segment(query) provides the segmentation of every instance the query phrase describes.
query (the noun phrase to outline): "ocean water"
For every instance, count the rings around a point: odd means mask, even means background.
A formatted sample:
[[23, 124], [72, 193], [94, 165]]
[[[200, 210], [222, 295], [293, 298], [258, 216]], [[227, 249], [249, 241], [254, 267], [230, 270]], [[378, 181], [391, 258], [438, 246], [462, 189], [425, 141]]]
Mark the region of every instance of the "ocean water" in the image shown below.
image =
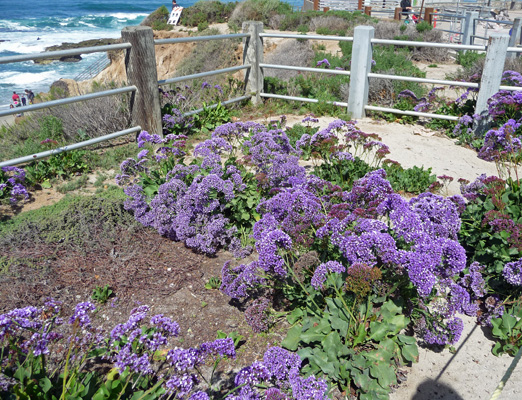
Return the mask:
[[[172, 2], [159, 0], [131, 0], [121, 1], [99, 0], [25, 0], [19, 1], [0, 0], [0, 57], [42, 52], [46, 47], [67, 42], [74, 43], [89, 39], [108, 38], [119, 38], [122, 27], [137, 25], [149, 14], [164, 4], [170, 11]], [[48, 91], [51, 84], [61, 78], [74, 78], [96, 61], [99, 57], [103, 57], [102, 53], [82, 55], [82, 61], [75, 63], [54, 62], [44, 65], [30, 61], [6, 64], [0, 64], [0, 111], [9, 106], [13, 91], [22, 92], [28, 88], [35, 93]], [[177, 0], [180, 6], [189, 7], [197, 0]], [[286, 0], [297, 7], [303, 0]]]

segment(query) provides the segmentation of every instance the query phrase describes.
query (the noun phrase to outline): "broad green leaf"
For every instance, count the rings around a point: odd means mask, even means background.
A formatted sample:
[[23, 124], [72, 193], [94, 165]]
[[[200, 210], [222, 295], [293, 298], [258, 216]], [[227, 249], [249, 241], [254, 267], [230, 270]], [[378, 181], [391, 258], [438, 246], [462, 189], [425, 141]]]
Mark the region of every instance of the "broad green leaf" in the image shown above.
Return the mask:
[[386, 320], [391, 318], [396, 315], [401, 313], [402, 311], [401, 307], [396, 306], [394, 302], [390, 300], [389, 299], [381, 308], [381, 313], [384, 319]]
[[295, 323], [302, 318], [303, 314], [303, 312], [302, 308], [296, 308], [287, 316], [287, 320], [290, 324], [294, 324]]
[[415, 344], [416, 342], [415, 338], [413, 336], [409, 336], [401, 334], [400, 333], [397, 337], [401, 343], [408, 344]]
[[332, 331], [322, 340], [322, 344], [325, 351], [328, 356], [329, 360], [333, 362], [338, 362], [338, 358], [340, 353], [343, 346], [339, 335], [337, 331]]
[[517, 321], [518, 320], [514, 317], [510, 315], [505, 314], [502, 316], [502, 320], [504, 327], [511, 331], [515, 325]]
[[330, 319], [331, 324], [332, 328], [333, 328], [339, 331], [341, 336], [346, 337], [349, 325], [348, 322], [342, 319], [338, 316], [331, 315], [329, 319]]
[[388, 333], [391, 333], [388, 324], [381, 322], [374, 321], [370, 323], [370, 333], [371, 331], [370, 339], [378, 342], [382, 340], [386, 337]]
[[386, 363], [375, 363], [370, 366], [370, 372], [372, 376], [378, 380], [379, 384], [383, 387], [387, 387], [393, 384], [397, 383], [396, 376], [394, 368], [390, 365]]
[[44, 393], [46, 393], [52, 388], [52, 384], [48, 377], [47, 376], [40, 380], [39, 384], [42, 389]]
[[353, 373], [352, 371], [352, 377], [355, 384], [358, 387], [364, 391], [367, 391], [369, 388], [371, 380], [372, 380], [370, 376], [369, 376], [363, 372], [354, 371]]
[[287, 349], [293, 351], [297, 350], [298, 346], [298, 345], [301, 340], [302, 327], [300, 325], [296, 325], [290, 329], [286, 337], [282, 342], [281, 345], [282, 347]]
[[402, 350], [402, 354], [404, 358], [408, 361], [413, 362], [418, 362], [419, 353], [418, 352], [418, 348], [416, 344], [411, 344], [413, 345], [407, 345], [403, 346]]

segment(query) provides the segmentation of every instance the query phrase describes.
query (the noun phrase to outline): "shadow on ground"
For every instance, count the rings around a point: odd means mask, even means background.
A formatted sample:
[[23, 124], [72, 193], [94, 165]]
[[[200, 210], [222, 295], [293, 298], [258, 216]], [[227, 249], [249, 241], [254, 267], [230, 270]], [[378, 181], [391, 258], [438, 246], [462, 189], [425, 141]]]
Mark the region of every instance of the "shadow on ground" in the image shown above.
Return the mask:
[[412, 400], [464, 400], [456, 391], [449, 386], [445, 384], [431, 379], [427, 379], [422, 383], [418, 386], [416, 394], [412, 398]]

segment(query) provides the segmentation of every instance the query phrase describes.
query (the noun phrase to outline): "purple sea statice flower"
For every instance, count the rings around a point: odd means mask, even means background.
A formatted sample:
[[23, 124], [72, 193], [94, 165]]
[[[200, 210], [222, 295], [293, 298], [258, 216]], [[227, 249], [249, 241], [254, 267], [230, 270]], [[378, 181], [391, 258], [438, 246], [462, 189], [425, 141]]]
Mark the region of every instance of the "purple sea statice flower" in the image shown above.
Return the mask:
[[471, 201], [477, 198], [482, 192], [485, 187], [485, 182], [488, 178], [486, 174], [482, 174], [473, 182], [468, 184], [462, 183], [460, 189], [462, 194], [464, 198]]
[[332, 158], [339, 161], [354, 161], [354, 158], [352, 154], [348, 152], [344, 152], [338, 151], [340, 152], [336, 152], [331, 155]]
[[418, 101], [419, 100], [415, 94], [410, 90], [403, 90], [398, 94], [398, 98], [409, 98], [413, 100]]
[[293, 399], [298, 400], [327, 400], [328, 398], [327, 393], [328, 387], [327, 383], [323, 380], [318, 379], [314, 376], [310, 376], [306, 378], [300, 377], [298, 369], [290, 370], [289, 378], [289, 382], [292, 392]]
[[506, 263], [503, 269], [503, 275], [507, 282], [515, 286], [522, 286], [522, 258], [517, 261]]
[[179, 327], [178, 323], [167, 317], [164, 317], [163, 314], [158, 314], [152, 317], [151, 317], [150, 321], [151, 325], [155, 326], [158, 330], [169, 336], [177, 337], [179, 334]]
[[245, 319], [252, 329], [254, 333], [266, 332], [268, 330], [271, 323], [268, 311], [268, 307], [270, 303], [269, 299], [265, 297], [255, 300], [249, 305], [245, 311]]
[[202, 357], [206, 358], [210, 356], [215, 357], [217, 356], [235, 358], [236, 354], [234, 342], [231, 338], [224, 338], [220, 339], [217, 339], [212, 342], [207, 342], [203, 343], [199, 346], [199, 350]]
[[200, 391], [193, 393], [189, 398], [188, 400], [210, 400], [210, 399], [207, 393]]
[[204, 83], [203, 81], [201, 88], [204, 89], [213, 87], [209, 84], [209, 83], [205, 81]]
[[311, 280], [311, 285], [317, 290], [321, 290], [325, 281], [326, 281], [328, 272], [341, 273], [345, 272], [346, 268], [340, 263], [336, 261], [328, 261], [328, 262], [321, 264], [317, 267]]
[[137, 140], [138, 144], [138, 147], [141, 148], [145, 145], [145, 143], [157, 144], [161, 144], [163, 143], [163, 139], [160, 135], [156, 134], [151, 135], [146, 131], [142, 131], [138, 136]]
[[234, 382], [236, 386], [244, 385], [247, 386], [252, 386], [270, 378], [270, 371], [263, 363], [259, 362], [255, 362], [250, 366], [246, 367], [239, 371], [235, 378]]
[[123, 336], [132, 331], [136, 329], [139, 325], [147, 316], [150, 309], [147, 305], [142, 305], [132, 310], [128, 320], [126, 323], [116, 325], [113, 329], [110, 336], [111, 336], [112, 341], [116, 341], [121, 340]]
[[264, 399], [267, 400], [290, 400], [285, 393], [281, 392], [281, 390], [277, 388], [268, 388], [265, 393], [266, 398]]
[[485, 268], [477, 262], [473, 262], [469, 267], [469, 272], [461, 278], [460, 283], [463, 286], [470, 289], [475, 298], [479, 298], [483, 297], [486, 293], [486, 289], [485, 280], [480, 272]]
[[200, 351], [194, 348], [184, 349], [180, 348], [176, 348], [168, 351], [166, 358], [169, 365], [173, 367], [177, 373], [184, 373], [192, 369], [196, 366], [201, 364], [205, 360], [202, 356]]
[[259, 267], [267, 272], [283, 277], [287, 276], [287, 271], [285, 267], [285, 260], [279, 254], [280, 249], [287, 250], [291, 249], [292, 245], [292, 241], [289, 235], [279, 229], [270, 232], [267, 234], [260, 240], [256, 242], [256, 248], [259, 254], [259, 258], [258, 263]]
[[299, 370], [302, 362], [298, 354], [286, 350], [280, 347], [269, 347], [265, 353], [263, 358], [263, 362], [272, 377], [273, 376], [278, 382], [284, 382], [288, 380], [290, 372], [293, 370]]
[[168, 380], [163, 384], [168, 394], [176, 393], [176, 397], [181, 399], [185, 398], [199, 382], [195, 374], [185, 374], [181, 375], [171, 375]]
[[4, 391], [5, 392], [9, 392], [10, 387], [14, 386], [17, 383], [15, 379], [8, 377], [2, 373], [0, 373], [0, 392]]
[[230, 264], [230, 261], [226, 261], [222, 269], [222, 283], [220, 289], [222, 292], [233, 298], [239, 299], [248, 297], [250, 291], [265, 283], [265, 278], [261, 275], [257, 260], [246, 265], [242, 264], [233, 268]]
[[316, 66], [318, 67], [322, 66], [326, 66], [324, 67], [328, 68], [330, 67], [330, 64], [328, 60], [327, 59], [323, 59], [323, 60], [318, 61]]
[[377, 169], [379, 170], [369, 172], [362, 178], [354, 182], [351, 191], [343, 196], [343, 200], [348, 204], [351, 210], [362, 209], [369, 215], [373, 215], [377, 206], [394, 192], [388, 180], [386, 180], [386, 172], [382, 169]]
[[507, 154], [517, 154], [521, 151], [522, 143], [515, 133], [516, 133], [522, 123], [516, 121], [511, 118], [509, 121], [497, 129], [490, 130], [486, 133], [483, 146], [479, 152], [478, 157], [486, 161], [494, 161], [498, 162], [503, 160]]
[[463, 322], [460, 318], [453, 318], [445, 324], [437, 323], [439, 322], [434, 321], [430, 324], [427, 324], [426, 329], [424, 333], [423, 338], [428, 344], [435, 344], [444, 346], [444, 345], [456, 343], [460, 338], [464, 327]]
[[302, 121], [302, 123], [309, 125], [314, 124], [319, 122], [319, 119], [314, 116], [316, 115], [312, 114], [308, 114]]
[[84, 302], [82, 303], [78, 303], [75, 308], [75, 311], [69, 320], [69, 324], [74, 324], [76, 321], [80, 327], [88, 327], [92, 324], [88, 313], [96, 310], [95, 305], [90, 302]]

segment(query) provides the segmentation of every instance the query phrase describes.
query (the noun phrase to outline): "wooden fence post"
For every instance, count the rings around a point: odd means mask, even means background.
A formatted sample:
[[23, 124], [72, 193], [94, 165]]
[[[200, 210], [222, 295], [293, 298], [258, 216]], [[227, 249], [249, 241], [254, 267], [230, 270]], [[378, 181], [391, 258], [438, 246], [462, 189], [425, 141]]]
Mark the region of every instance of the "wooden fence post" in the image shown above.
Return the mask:
[[372, 48], [371, 39], [373, 39], [375, 29], [370, 26], [357, 26], [354, 31], [354, 36], [351, 61], [351, 68], [349, 92], [348, 105], [348, 113], [350, 113], [352, 118], [361, 118], [365, 116], [365, 106], [367, 105], [369, 88], [369, 81], [368, 74], [371, 70], [372, 54]]
[[396, 7], [394, 11], [394, 20], [401, 20], [401, 18], [402, 8], [400, 7]]
[[475, 111], [475, 114], [481, 115], [482, 119], [475, 128], [475, 135], [482, 135], [489, 125], [488, 114], [488, 99], [498, 92], [502, 78], [509, 40], [509, 35], [494, 33], [489, 37], [485, 61], [482, 73]]
[[367, 16], [371, 16], [371, 12], [372, 8], [371, 6], [365, 6], [364, 9], [364, 14], [369, 15]]
[[313, 0], [313, 10], [318, 11], [319, 9], [319, 0]]
[[362, 11], [363, 9], [363, 0], [358, 0], [358, 4], [357, 9], [358, 10]]
[[[475, 32], [475, 21], [479, 16], [478, 12], [467, 12], [463, 21], [463, 26], [461, 23], [462, 30], [461, 43], [465, 45], [469, 45], [473, 44], [474, 40], [473, 36]], [[467, 50], [462, 51], [465, 53]]]
[[263, 41], [259, 34], [263, 32], [263, 23], [255, 21], [245, 21], [242, 25], [242, 29], [243, 33], [250, 33], [251, 36], [243, 39], [243, 64], [250, 64], [251, 68], [246, 70], [245, 75], [246, 91], [252, 95], [252, 99], [251, 100], [254, 105], [258, 104], [262, 101], [260, 95], [263, 89], [264, 80], [262, 68], [258, 65], [263, 62]]
[[431, 25], [433, 25], [433, 18], [434, 8], [432, 7], [426, 7], [425, 10], [424, 17], [424, 21], [428, 22]]
[[133, 124], [140, 125], [142, 129], [152, 134], [157, 134], [162, 135], [162, 122], [155, 53], [153, 31], [150, 27], [142, 26], [130, 26], [125, 28], [121, 31], [122, 41], [131, 43], [132, 47], [126, 51], [125, 60], [125, 65], [128, 83], [137, 87], [137, 91], [133, 92], [130, 103]]
[[[512, 28], [508, 47], [516, 47], [518, 43], [516, 42], [520, 42], [521, 33], [522, 29], [522, 19], [520, 18], [515, 18], [513, 22], [513, 24]], [[507, 55], [508, 58], [515, 58], [520, 53], [510, 52]]]

